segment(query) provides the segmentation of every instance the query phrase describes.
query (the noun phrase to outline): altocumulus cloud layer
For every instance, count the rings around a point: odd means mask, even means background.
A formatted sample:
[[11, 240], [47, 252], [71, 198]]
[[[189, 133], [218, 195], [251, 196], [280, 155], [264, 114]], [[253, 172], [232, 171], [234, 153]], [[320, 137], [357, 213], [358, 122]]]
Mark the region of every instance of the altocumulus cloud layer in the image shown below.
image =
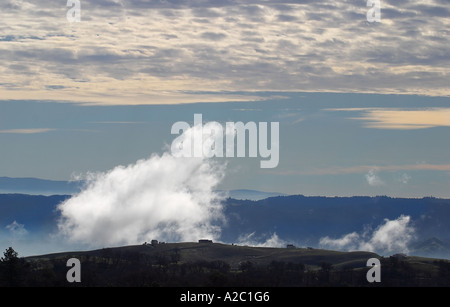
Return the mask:
[[[366, 1], [345, 0], [337, 1], [256, 1], [232, 0], [210, 1], [197, 0], [189, 1], [81, 0], [81, 23], [68, 23], [66, 1], [52, 0], [6, 0], [1, 2], [2, 22], [0, 26], [0, 58], [3, 64], [0, 70], [0, 95], [5, 99], [46, 99], [73, 100], [86, 103], [121, 104], [148, 103], [181, 103], [201, 101], [258, 100], [257, 94], [247, 97], [241, 92], [270, 90], [279, 91], [317, 91], [403, 93], [427, 95], [449, 95], [449, 58], [448, 45], [450, 14], [447, 0], [396, 1], [392, 0], [381, 1], [381, 23], [368, 23]], [[227, 91], [238, 91], [242, 94], [229, 95]]]
[[101, 246], [117, 244], [134, 244], [155, 239], [171, 241], [195, 241], [201, 238], [217, 238], [220, 234], [220, 227], [215, 224], [223, 222], [219, 195], [212, 190], [221, 179], [223, 172], [223, 166], [202, 158], [182, 158], [166, 153], [161, 156], [155, 155], [127, 166], [118, 166], [105, 173], [91, 174], [85, 189], [57, 207], [63, 217], [58, 224], [60, 232], [74, 242], [88, 243], [92, 246]]

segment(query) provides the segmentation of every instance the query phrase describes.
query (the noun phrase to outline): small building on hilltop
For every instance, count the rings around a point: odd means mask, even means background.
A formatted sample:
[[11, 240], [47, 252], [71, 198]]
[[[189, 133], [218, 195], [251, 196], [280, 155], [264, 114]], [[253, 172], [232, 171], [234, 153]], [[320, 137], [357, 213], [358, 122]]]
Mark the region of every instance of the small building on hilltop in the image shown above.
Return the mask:
[[198, 240], [198, 243], [209, 243], [209, 244], [213, 243], [213, 241], [208, 239], [202, 239]]

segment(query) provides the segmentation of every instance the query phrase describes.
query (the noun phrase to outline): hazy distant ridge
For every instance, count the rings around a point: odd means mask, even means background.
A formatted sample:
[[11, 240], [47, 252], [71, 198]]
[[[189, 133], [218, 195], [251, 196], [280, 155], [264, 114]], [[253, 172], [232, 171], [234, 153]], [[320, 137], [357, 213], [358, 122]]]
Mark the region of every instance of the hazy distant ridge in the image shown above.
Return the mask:
[[84, 182], [82, 181], [60, 181], [43, 179], [35, 178], [20, 178], [0, 177], [0, 193], [18, 193], [36, 195], [47, 195], [66, 194], [70, 195], [79, 192]]
[[[80, 192], [85, 182], [83, 181], [63, 181], [34, 178], [22, 178], [0, 177], [0, 193], [17, 193], [35, 195], [72, 195]], [[245, 189], [237, 189], [228, 191], [220, 190], [218, 191], [221, 195], [235, 199], [248, 200], [260, 200], [270, 197], [286, 195], [286, 194], [274, 192], [267, 192]]]

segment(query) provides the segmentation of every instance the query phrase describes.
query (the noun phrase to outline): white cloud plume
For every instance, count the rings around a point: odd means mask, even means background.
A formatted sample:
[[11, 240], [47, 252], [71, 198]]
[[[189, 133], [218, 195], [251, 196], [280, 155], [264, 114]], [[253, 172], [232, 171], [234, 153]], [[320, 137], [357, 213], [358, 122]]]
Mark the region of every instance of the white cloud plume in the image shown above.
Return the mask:
[[19, 224], [17, 221], [13, 221], [13, 222], [5, 227], [5, 228], [9, 230], [10, 233], [14, 238], [26, 236], [24, 235], [28, 234], [28, 232], [23, 224]]
[[358, 249], [358, 245], [360, 239], [360, 235], [356, 232], [352, 232], [352, 233], [347, 234], [342, 237], [338, 239], [332, 239], [327, 236], [320, 239], [320, 245], [328, 248], [341, 250], [342, 249], [350, 250], [354, 250]]
[[217, 239], [220, 235], [220, 223], [224, 222], [220, 195], [214, 191], [223, 176], [225, 165], [208, 159], [176, 157], [165, 152], [162, 156], [154, 155], [127, 166], [118, 166], [107, 172], [88, 175], [86, 187], [79, 193], [58, 206], [62, 217], [58, 224], [60, 232], [71, 240], [98, 246], [118, 244], [134, 244], [155, 239], [167, 241], [195, 241], [201, 238]]
[[411, 178], [412, 177], [407, 174], [407, 173], [403, 173], [398, 180], [400, 182], [404, 184], [407, 184]]
[[268, 238], [257, 237], [254, 232], [249, 234], [239, 236], [238, 241], [237, 239], [237, 244], [242, 245], [252, 246], [259, 247], [285, 247], [288, 242], [284, 240], [280, 239], [276, 233], [274, 233]]
[[384, 183], [376, 173], [376, 171], [375, 169], [371, 169], [365, 176], [367, 183], [371, 186], [379, 186], [384, 185]]
[[341, 250], [362, 250], [376, 252], [384, 255], [389, 254], [402, 252], [403, 253], [408, 253], [408, 245], [414, 237], [415, 232], [414, 227], [410, 225], [411, 220], [410, 216], [401, 215], [400, 217], [394, 220], [385, 219], [384, 223], [380, 225], [372, 232], [366, 231], [361, 234], [354, 232], [345, 235], [337, 239], [333, 239], [327, 236], [320, 239], [319, 243], [322, 247]]

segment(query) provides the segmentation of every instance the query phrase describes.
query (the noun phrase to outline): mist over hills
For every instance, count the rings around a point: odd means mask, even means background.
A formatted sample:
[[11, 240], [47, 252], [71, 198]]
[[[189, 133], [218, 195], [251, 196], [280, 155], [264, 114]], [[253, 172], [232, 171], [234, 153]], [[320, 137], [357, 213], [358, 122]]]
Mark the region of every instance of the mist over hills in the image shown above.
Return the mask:
[[[223, 205], [225, 221], [221, 226], [220, 242], [254, 246], [274, 246], [281, 247], [290, 244], [300, 247], [326, 248], [336, 250], [364, 250], [378, 252], [379, 245], [376, 236], [383, 230], [389, 230], [388, 236], [401, 234], [405, 232], [407, 236], [396, 238], [400, 241], [407, 241], [405, 246], [400, 249], [385, 250], [385, 254], [390, 255], [404, 250], [411, 255], [444, 258], [450, 258], [449, 242], [450, 238], [450, 200], [433, 198], [408, 199], [404, 198], [376, 197], [308, 197], [300, 195], [270, 197], [256, 201], [227, 198]], [[49, 242], [57, 232], [57, 224], [60, 214], [56, 209], [57, 205], [71, 197], [70, 195], [50, 195], [0, 194], [0, 241], [3, 249], [12, 243], [24, 255], [63, 251], [72, 246], [60, 246], [55, 242], [46, 251], [44, 242]], [[165, 238], [148, 238], [148, 242], [153, 239], [163, 240]], [[34, 250], [35, 246], [39, 246], [40, 250]]]
[[[420, 238], [427, 238], [437, 234], [445, 240], [450, 240], [450, 234], [447, 230], [450, 220], [450, 200], [427, 197], [414, 199], [406, 198], [393, 198], [384, 196], [370, 197], [361, 196], [347, 197], [320, 197], [297, 195], [273, 197], [257, 201], [240, 200], [228, 199], [226, 209], [227, 215], [235, 230], [244, 233], [250, 231], [273, 231], [279, 234], [287, 234], [308, 233], [320, 236], [332, 233], [336, 234], [362, 230], [362, 226], [377, 226], [385, 219], [395, 219], [402, 215], [407, 215], [411, 217], [415, 225], [420, 231]], [[266, 228], [269, 224], [272, 228]]]
[[[418, 199], [392, 198], [384, 196], [374, 197], [308, 197], [301, 195], [273, 197], [258, 201], [249, 201], [228, 199], [225, 210], [228, 221], [228, 226], [222, 233], [222, 240], [227, 241], [245, 234], [254, 234], [251, 236], [265, 238], [274, 233], [285, 242], [292, 243], [298, 246], [320, 246], [321, 239], [327, 237], [340, 244], [353, 235], [359, 244], [341, 244], [343, 250], [350, 246], [356, 250], [361, 246], [367, 246], [364, 241], [373, 241], [376, 233], [383, 226], [393, 226], [392, 221], [397, 221], [404, 217], [408, 217], [408, 228], [391, 229], [391, 235], [406, 230], [411, 231], [406, 237], [409, 241], [406, 247], [407, 252], [416, 255], [449, 258], [450, 254], [449, 242], [450, 238], [450, 200], [426, 197]], [[331, 247], [325, 244], [321, 247]], [[337, 243], [334, 247], [340, 247]]]

